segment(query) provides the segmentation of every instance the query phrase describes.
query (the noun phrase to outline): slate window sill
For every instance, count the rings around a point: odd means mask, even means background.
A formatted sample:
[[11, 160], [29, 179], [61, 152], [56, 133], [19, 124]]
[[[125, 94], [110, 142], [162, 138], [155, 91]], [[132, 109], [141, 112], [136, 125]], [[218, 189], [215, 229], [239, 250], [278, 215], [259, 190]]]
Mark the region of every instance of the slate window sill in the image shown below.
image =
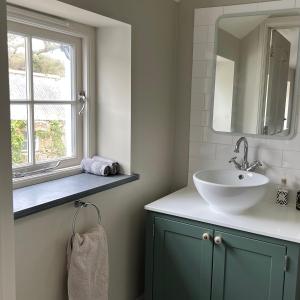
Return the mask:
[[139, 178], [137, 174], [131, 175], [119, 175], [108, 177], [104, 177], [83, 173], [76, 175], [67, 177], [17, 189], [13, 190], [13, 200], [14, 218], [17, 219], [57, 206], [103, 191], [131, 182], [136, 180]]

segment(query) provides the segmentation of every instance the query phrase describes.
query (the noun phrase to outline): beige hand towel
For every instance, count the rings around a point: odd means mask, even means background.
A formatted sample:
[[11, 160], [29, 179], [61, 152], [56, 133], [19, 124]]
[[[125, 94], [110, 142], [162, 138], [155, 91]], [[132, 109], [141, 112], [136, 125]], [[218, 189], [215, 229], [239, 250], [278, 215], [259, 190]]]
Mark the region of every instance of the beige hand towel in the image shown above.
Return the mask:
[[108, 285], [109, 275], [108, 254], [108, 250], [106, 234], [103, 226], [99, 225], [97, 227], [84, 234], [80, 234], [76, 233], [69, 241], [67, 252], [68, 268], [68, 290], [69, 300], [108, 300]]

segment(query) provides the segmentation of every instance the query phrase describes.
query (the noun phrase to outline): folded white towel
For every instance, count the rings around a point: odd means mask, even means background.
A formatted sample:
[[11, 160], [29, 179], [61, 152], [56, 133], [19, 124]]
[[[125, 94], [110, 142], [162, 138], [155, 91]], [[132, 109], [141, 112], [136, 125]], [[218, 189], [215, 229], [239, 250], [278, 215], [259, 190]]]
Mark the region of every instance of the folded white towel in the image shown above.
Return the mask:
[[105, 162], [99, 161], [89, 158], [84, 158], [81, 162], [81, 166], [82, 170], [88, 173], [94, 174], [96, 175], [107, 176], [111, 174], [111, 168], [109, 164]]
[[111, 175], [115, 175], [119, 173], [120, 171], [120, 165], [117, 161], [100, 156], [93, 156], [93, 160], [108, 164], [110, 166], [111, 170]]
[[107, 238], [103, 226], [99, 225], [97, 227], [83, 234], [76, 233], [69, 241], [67, 250], [68, 272], [68, 292], [69, 300], [108, 300], [109, 271]]

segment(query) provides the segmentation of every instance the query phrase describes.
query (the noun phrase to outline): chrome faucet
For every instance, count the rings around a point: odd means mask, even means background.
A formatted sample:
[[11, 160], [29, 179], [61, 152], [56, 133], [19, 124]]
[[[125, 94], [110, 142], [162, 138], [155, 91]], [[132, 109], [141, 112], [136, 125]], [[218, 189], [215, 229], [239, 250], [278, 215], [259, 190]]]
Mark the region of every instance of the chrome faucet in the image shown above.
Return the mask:
[[247, 171], [252, 172], [250, 171], [255, 172], [258, 168], [262, 166], [262, 164], [261, 162], [257, 160], [250, 164], [249, 165], [248, 158], [248, 142], [246, 138], [247, 137], [241, 137], [237, 142], [235, 146], [234, 152], [237, 153], [241, 152], [240, 151], [240, 145], [242, 141], [244, 144], [244, 154], [243, 159], [240, 164], [236, 161], [237, 157], [234, 157], [229, 160], [229, 163], [234, 163], [235, 167], [239, 170]]

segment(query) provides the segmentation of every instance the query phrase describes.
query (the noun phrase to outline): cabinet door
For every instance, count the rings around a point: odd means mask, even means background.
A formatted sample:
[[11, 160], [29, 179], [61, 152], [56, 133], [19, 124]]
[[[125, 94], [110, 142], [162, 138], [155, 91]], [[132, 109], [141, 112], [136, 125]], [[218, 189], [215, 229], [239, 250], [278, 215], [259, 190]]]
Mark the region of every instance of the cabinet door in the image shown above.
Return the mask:
[[213, 267], [212, 300], [283, 300], [284, 273], [284, 266], [286, 251], [286, 247], [279, 245], [219, 232], [215, 232], [215, 236], [222, 236], [222, 243], [214, 246]]
[[166, 219], [156, 218], [155, 222], [154, 253], [153, 288], [153, 300], [210, 300], [211, 291], [212, 255], [213, 244], [212, 240], [202, 240], [203, 233], [209, 233], [212, 238], [213, 231], [200, 227]]

